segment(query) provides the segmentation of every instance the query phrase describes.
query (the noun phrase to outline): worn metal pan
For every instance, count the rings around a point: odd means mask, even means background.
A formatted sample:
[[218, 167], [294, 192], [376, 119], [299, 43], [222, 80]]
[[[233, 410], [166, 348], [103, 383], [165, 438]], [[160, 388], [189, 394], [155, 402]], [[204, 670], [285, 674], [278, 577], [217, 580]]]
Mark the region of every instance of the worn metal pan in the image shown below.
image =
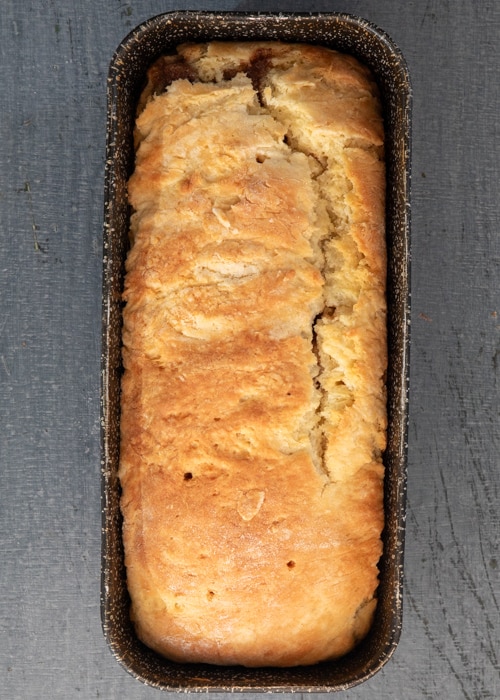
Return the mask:
[[[406, 482], [409, 357], [409, 319], [410, 211], [409, 205], [411, 88], [405, 61], [397, 47], [383, 31], [364, 20], [344, 14], [274, 14], [175, 12], [154, 17], [133, 30], [117, 48], [109, 70], [104, 233], [102, 369], [102, 621], [105, 636], [115, 657], [135, 677], [152, 686], [170, 691], [330, 692], [349, 688], [371, 677], [389, 660], [398, 643], [402, 622], [402, 588]], [[156, 655], [138, 640], [131, 625], [122, 546], [118, 480], [121, 355], [121, 294], [125, 256], [127, 251], [129, 218], [126, 184], [133, 167], [133, 129], [137, 99], [144, 84], [146, 70], [159, 55], [173, 51], [176, 45], [188, 41], [216, 40], [278, 40], [319, 44], [354, 55], [371, 69], [381, 90], [386, 130], [389, 366], [388, 379], [389, 421], [388, 445], [386, 453], [384, 552], [380, 568], [379, 604], [372, 630], [363, 642], [344, 658], [310, 667], [253, 669], [173, 663]]]

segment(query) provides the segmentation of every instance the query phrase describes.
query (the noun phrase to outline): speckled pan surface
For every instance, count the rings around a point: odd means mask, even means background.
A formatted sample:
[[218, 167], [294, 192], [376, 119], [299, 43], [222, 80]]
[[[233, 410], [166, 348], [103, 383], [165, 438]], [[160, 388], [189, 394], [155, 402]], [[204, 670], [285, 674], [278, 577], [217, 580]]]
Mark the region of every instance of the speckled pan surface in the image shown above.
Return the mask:
[[[409, 213], [411, 89], [404, 59], [387, 34], [362, 19], [340, 14], [269, 14], [174, 12], [155, 17], [135, 29], [122, 41], [111, 62], [108, 83], [108, 122], [105, 183], [102, 366], [102, 491], [103, 525], [101, 606], [103, 629], [113, 654], [130, 673], [151, 686], [170, 691], [330, 692], [347, 689], [371, 677], [387, 662], [398, 644], [402, 622], [402, 582], [406, 486], [406, 464], [409, 358]], [[310, 667], [250, 669], [172, 663], [160, 657], [139, 642], [130, 624], [122, 547], [117, 472], [119, 453], [119, 412], [121, 365], [121, 293], [128, 234], [127, 180], [133, 167], [133, 127], [136, 101], [143, 84], [146, 70], [155, 59], [185, 41], [238, 40], [262, 39], [321, 44], [354, 55], [372, 69], [381, 89], [386, 127], [388, 195], [387, 208], [389, 343], [389, 431], [386, 457], [384, 554], [381, 563], [379, 603], [375, 621], [369, 636], [352, 652], [341, 660]]]

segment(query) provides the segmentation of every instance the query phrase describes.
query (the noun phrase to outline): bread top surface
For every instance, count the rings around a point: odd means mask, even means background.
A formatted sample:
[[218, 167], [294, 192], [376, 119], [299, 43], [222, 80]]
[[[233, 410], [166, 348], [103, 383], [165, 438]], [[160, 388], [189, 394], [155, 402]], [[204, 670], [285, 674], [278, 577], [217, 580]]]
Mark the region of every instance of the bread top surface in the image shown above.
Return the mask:
[[382, 489], [386, 418], [384, 376], [386, 364], [383, 128], [376, 88], [367, 70], [351, 58], [319, 47], [254, 42], [245, 44], [186, 45], [153, 67], [136, 124], [137, 160], [128, 188], [133, 211], [125, 290], [120, 474], [127, 577], [135, 624], [141, 639], [159, 652], [177, 660], [254, 666], [307, 664], [344, 654], [367, 632], [374, 612], [383, 521]]

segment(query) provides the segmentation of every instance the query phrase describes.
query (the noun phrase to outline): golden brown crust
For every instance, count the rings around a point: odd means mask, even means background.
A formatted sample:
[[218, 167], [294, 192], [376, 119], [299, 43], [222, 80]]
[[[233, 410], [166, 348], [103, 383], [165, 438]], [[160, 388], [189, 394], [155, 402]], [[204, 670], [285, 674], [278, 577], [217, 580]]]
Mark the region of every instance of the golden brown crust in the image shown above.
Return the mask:
[[375, 609], [383, 516], [382, 493], [386, 419], [384, 376], [386, 365], [383, 129], [376, 89], [368, 72], [352, 58], [318, 47], [255, 42], [241, 45], [217, 43], [179, 47], [178, 57], [155, 66], [137, 118], [137, 166], [128, 186], [133, 213], [124, 297], [121, 477], [124, 547], [133, 619], [141, 640], [173, 660], [254, 666], [310, 664], [347, 653], [367, 632]]

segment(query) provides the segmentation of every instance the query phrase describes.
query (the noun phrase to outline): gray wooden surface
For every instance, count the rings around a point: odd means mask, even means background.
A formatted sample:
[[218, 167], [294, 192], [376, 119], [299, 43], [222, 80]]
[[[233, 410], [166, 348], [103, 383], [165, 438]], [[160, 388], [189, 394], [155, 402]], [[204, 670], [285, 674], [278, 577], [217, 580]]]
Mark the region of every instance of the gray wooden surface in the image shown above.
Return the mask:
[[100, 532], [99, 419], [100, 301], [106, 74], [110, 58], [119, 41], [141, 20], [170, 9], [346, 11], [374, 21], [391, 35], [407, 57], [414, 88], [413, 171], [413, 268], [412, 377], [404, 621], [402, 638], [394, 658], [371, 681], [339, 695], [350, 699], [499, 698], [500, 594], [499, 516], [500, 250], [500, 4], [492, 0], [461, 0], [305, 2], [206, 2], [173, 4], [165, 0], [0, 0], [0, 542], [0, 697], [12, 700], [51, 698], [154, 698], [162, 695], [133, 679], [113, 660], [101, 633], [99, 601]]

